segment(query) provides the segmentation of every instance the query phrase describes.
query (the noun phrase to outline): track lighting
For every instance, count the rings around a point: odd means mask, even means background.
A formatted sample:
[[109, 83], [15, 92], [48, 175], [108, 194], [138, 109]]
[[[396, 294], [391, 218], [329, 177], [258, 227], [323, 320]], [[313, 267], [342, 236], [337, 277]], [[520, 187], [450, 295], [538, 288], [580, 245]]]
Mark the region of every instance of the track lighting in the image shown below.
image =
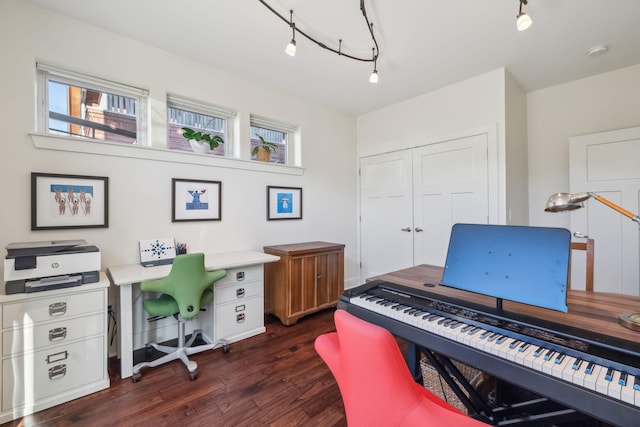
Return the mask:
[[526, 5], [528, 4], [528, 0], [520, 0], [519, 12], [517, 16], [516, 25], [518, 31], [523, 31], [529, 28], [532, 24], [532, 20], [530, 16], [526, 13], [522, 11], [523, 4]]
[[333, 52], [340, 56], [359, 61], [366, 62], [374, 62], [374, 67], [369, 79], [372, 84], [378, 82], [377, 60], [379, 56], [379, 49], [377, 41], [373, 32], [373, 24], [369, 22], [364, 4], [364, 0], [360, 0], [360, 9], [366, 22], [367, 27], [374, 45], [372, 58], [364, 58], [349, 54], [342, 51], [342, 39], [340, 39], [337, 49], [330, 47], [314, 38], [298, 28], [293, 20], [293, 10], [290, 10], [290, 19], [288, 20], [269, 5], [263, 0], [259, 0], [266, 8], [285, 22], [292, 28], [293, 36], [285, 51], [289, 56], [295, 56], [296, 52], [296, 39], [295, 41], [296, 32], [323, 49]]
[[293, 21], [293, 10], [290, 10], [290, 20], [289, 22], [292, 29], [292, 39], [285, 49], [285, 53], [293, 57], [296, 53], [295, 29], [295, 24]]

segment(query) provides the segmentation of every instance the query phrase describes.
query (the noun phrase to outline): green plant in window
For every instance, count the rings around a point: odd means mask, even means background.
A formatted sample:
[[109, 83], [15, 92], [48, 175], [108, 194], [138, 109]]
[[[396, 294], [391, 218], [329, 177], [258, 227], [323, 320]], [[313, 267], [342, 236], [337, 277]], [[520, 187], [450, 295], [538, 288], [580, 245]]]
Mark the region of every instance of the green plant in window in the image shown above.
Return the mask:
[[260, 144], [254, 147], [252, 151], [252, 156], [257, 156], [258, 160], [269, 161], [271, 154], [276, 152], [278, 145], [275, 143], [265, 140], [262, 136], [258, 136], [259, 141], [260, 139]]
[[211, 133], [207, 133], [202, 131], [196, 131], [190, 128], [184, 127], [182, 129], [182, 135], [185, 139], [189, 140], [193, 140], [202, 143], [207, 143], [212, 151], [214, 149], [224, 142], [223, 138], [219, 135]]

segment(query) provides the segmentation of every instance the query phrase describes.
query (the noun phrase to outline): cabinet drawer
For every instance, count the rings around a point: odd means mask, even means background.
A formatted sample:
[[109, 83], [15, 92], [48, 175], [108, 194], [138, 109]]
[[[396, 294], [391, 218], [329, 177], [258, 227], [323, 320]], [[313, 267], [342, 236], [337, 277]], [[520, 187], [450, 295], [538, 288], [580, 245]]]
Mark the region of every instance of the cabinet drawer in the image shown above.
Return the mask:
[[227, 339], [239, 334], [264, 326], [264, 318], [263, 299], [261, 296], [237, 302], [220, 305], [216, 305], [215, 314], [216, 339]]
[[78, 292], [45, 298], [32, 298], [20, 302], [8, 303], [3, 305], [2, 316], [2, 328], [18, 327], [24, 324], [36, 324], [40, 322], [65, 318], [73, 316], [91, 313], [98, 311], [104, 311], [105, 303], [105, 293], [103, 289], [90, 292]]
[[262, 295], [263, 291], [262, 281], [257, 282], [246, 282], [223, 286], [216, 284], [214, 288], [214, 304], [218, 305], [235, 301], [238, 302], [245, 299]]
[[227, 275], [215, 283], [216, 286], [222, 286], [230, 284], [247, 282], [252, 281], [258, 280], [262, 281], [262, 265], [253, 265], [255, 266], [242, 267], [240, 268], [226, 269]]
[[95, 314], [95, 315], [84, 317], [37, 325], [25, 325], [23, 328], [6, 330], [2, 332], [2, 355], [4, 356], [42, 349], [81, 339], [90, 336], [94, 336], [103, 333], [104, 327], [104, 314]]
[[105, 378], [106, 374], [104, 336], [98, 336], [87, 340], [68, 345], [44, 350], [33, 353], [2, 360], [2, 411], [32, 403]]

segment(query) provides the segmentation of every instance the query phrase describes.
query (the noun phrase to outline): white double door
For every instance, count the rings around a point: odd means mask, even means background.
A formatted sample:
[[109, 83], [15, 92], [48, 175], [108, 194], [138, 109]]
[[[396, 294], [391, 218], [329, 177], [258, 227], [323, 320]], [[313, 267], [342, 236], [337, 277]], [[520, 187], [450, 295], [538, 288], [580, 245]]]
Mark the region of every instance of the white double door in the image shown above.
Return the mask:
[[487, 223], [489, 214], [488, 187], [488, 145], [485, 133], [404, 150], [360, 158], [360, 205], [361, 279], [421, 264], [444, 265], [452, 225], [456, 223]]
[[[592, 192], [635, 214], [640, 211], [640, 127], [574, 137], [570, 141], [570, 193], [585, 192]], [[584, 209], [571, 211], [571, 231], [594, 239], [594, 290], [602, 292], [610, 292], [634, 295], [640, 295], [640, 230], [637, 223], [594, 199], [589, 199], [584, 204]], [[585, 268], [583, 257], [572, 257], [572, 281], [576, 278], [577, 285], [584, 283]]]

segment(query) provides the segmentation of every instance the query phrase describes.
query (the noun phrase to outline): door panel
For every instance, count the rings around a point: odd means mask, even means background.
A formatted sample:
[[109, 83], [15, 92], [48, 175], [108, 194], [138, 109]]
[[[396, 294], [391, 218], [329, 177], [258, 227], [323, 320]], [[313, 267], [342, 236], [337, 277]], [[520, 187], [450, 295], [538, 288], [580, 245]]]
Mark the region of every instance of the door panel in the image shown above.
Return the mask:
[[[570, 192], [593, 192], [636, 214], [640, 205], [640, 127], [570, 138]], [[636, 223], [594, 199], [589, 199], [584, 204], [584, 208], [570, 212], [571, 218], [571, 231], [581, 233], [594, 239], [594, 291], [611, 292], [640, 295], [640, 264], [640, 234]], [[584, 257], [577, 257], [572, 263], [571, 279], [584, 277], [585, 263]], [[581, 281], [571, 286], [582, 290], [585, 284]]]
[[410, 150], [405, 150], [360, 159], [361, 215], [360, 219], [361, 235], [362, 279], [413, 266], [413, 239], [411, 231], [401, 231], [407, 228], [412, 231], [412, 163]]
[[424, 231], [417, 231], [414, 236], [414, 264], [444, 265], [448, 248], [451, 227], [456, 223], [487, 223], [489, 210], [488, 189], [487, 136], [482, 134], [416, 148], [413, 154], [414, 173], [413, 177], [414, 221], [414, 229]]

